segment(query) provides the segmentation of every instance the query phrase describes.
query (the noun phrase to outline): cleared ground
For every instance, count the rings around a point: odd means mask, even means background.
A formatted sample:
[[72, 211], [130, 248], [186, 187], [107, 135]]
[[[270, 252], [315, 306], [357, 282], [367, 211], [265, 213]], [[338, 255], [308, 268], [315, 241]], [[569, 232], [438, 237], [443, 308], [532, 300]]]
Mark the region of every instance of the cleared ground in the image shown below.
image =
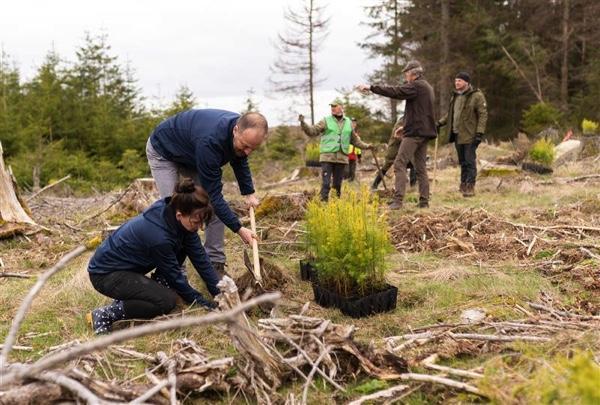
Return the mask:
[[[465, 200], [457, 191], [458, 168], [438, 170], [430, 209], [416, 209], [416, 189], [408, 194], [405, 210], [389, 213], [391, 238], [396, 250], [389, 258], [389, 282], [399, 288], [397, 309], [393, 312], [358, 320], [347, 318], [338, 311], [311, 305], [305, 315], [329, 319], [338, 324], [352, 323], [359, 328], [355, 336], [361, 343], [385, 346], [385, 338], [442, 328], [452, 333], [479, 332], [487, 326], [487, 333], [501, 334], [510, 329], [503, 322], [533, 322], [553, 315], [530, 308], [530, 302], [581, 316], [600, 315], [600, 178], [568, 182], [575, 177], [600, 173], [600, 162], [589, 159], [561, 167], [551, 176], [521, 174], [515, 177], [490, 177], [479, 180], [476, 197]], [[408, 360], [412, 372], [426, 371], [421, 361], [432, 354], [439, 354], [438, 364], [480, 372], [484, 378], [469, 379], [493, 401], [501, 403], [549, 403], [570, 398], [576, 403], [591, 403], [600, 397], [599, 368], [591, 359], [600, 355], [600, 330], [583, 327], [560, 328], [561, 316], [553, 318], [559, 330], [523, 329], [520, 334], [548, 337], [547, 341], [521, 341], [505, 342], [451, 339], [446, 335], [408, 345], [399, 353]], [[119, 193], [83, 199], [68, 199], [39, 196], [32, 205], [34, 218], [52, 231], [0, 242], [0, 255], [6, 272], [26, 272], [34, 276], [58, 261], [63, 254], [109, 225], [118, 225], [126, 214], [111, 210], [81, 223], [110, 204]], [[53, 278], [36, 299], [20, 333], [18, 343], [33, 350], [12, 352], [12, 361], [39, 359], [52, 347], [77, 339], [83, 341], [95, 338], [85, 321], [85, 312], [108, 301], [90, 286], [85, 270], [90, 254], [81, 256]], [[266, 211], [258, 220], [262, 257], [282, 267], [291, 280], [283, 289], [284, 298], [278, 310], [280, 314], [295, 314], [313, 296], [310, 284], [299, 280], [298, 259], [304, 258], [302, 210], [290, 205]], [[172, 340], [183, 337], [196, 340], [211, 356], [236, 355], [226, 335], [217, 327], [179, 330], [129, 342], [136, 351], [154, 353], [161, 350], [170, 353]], [[111, 351], [93, 355], [93, 374], [101, 379], [127, 381], [143, 375], [147, 363], [123, 359]], [[309, 395], [309, 401], [346, 401], [391, 385], [360, 374], [343, 382], [348, 392], [336, 393], [320, 379]], [[0, 340], [5, 336], [20, 302], [36, 279], [0, 278]], [[434, 384], [414, 384], [415, 390], [400, 400], [406, 403], [460, 402], [485, 401], [479, 397]], [[228, 231], [226, 245], [230, 273], [237, 276], [245, 272], [239, 238]], [[269, 190], [269, 195], [315, 192], [319, 186], [318, 176], [310, 177]], [[477, 327], [450, 327], [462, 323], [461, 314], [472, 308], [484, 313], [484, 324]], [[368, 186], [375, 172], [359, 171], [359, 181], [346, 187]], [[269, 183], [290, 173], [268, 171]], [[290, 381], [284, 390], [301, 391], [302, 383]], [[267, 168], [264, 174], [256, 173], [260, 190], [267, 176]], [[192, 269], [189, 273], [192, 284], [202, 286]], [[503, 151], [483, 148], [483, 154], [495, 155]], [[233, 398], [210, 396], [210, 400], [227, 402]], [[228, 183], [227, 192], [234, 197], [235, 187]], [[181, 309], [187, 312], [203, 313], [203, 309]], [[190, 403], [207, 399], [186, 399]]]

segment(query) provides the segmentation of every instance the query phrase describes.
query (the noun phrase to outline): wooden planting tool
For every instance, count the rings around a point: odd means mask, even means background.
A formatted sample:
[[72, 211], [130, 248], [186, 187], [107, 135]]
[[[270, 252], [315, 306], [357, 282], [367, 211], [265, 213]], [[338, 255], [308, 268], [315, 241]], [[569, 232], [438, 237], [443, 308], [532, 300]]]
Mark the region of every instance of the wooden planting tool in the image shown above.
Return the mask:
[[[253, 269], [253, 273], [257, 282], [260, 283], [262, 282], [262, 279], [260, 267], [260, 263], [258, 249], [258, 244], [257, 240], [253, 238], [252, 241], [253, 261], [254, 265]], [[251, 229], [254, 234], [256, 234], [256, 225], [254, 208], [250, 207], [250, 212]]]
[[377, 158], [375, 151], [372, 148], [371, 150], [375, 163], [382, 180], [382, 184], [383, 184], [385, 190], [387, 191], [387, 187], [385, 181], [385, 175], [382, 171]]

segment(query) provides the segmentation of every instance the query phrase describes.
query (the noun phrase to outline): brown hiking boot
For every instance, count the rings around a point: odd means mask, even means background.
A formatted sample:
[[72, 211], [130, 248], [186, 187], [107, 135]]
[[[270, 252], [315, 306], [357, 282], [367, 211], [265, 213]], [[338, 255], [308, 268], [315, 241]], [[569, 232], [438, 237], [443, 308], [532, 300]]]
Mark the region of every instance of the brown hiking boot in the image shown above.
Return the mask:
[[401, 200], [395, 199], [394, 199], [390, 205], [387, 207], [392, 210], [398, 210], [403, 208], [403, 203]]
[[420, 198], [418, 204], [418, 208], [429, 208], [429, 204], [427, 199]]
[[463, 193], [463, 197], [471, 197], [475, 196], [475, 191], [474, 189], [475, 185], [473, 184], [466, 184]]

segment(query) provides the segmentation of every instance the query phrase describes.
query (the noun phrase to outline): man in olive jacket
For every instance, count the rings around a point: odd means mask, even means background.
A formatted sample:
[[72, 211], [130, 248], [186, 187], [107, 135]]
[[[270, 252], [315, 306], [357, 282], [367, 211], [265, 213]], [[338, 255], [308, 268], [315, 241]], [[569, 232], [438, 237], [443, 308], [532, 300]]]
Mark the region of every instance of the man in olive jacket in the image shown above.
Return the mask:
[[412, 161], [416, 170], [420, 196], [418, 206], [423, 209], [429, 206], [429, 183], [426, 168], [427, 147], [428, 141], [437, 137], [437, 130], [434, 115], [434, 92], [432, 86], [424, 79], [422, 65], [417, 61], [409, 61], [403, 70], [406, 82], [399, 86], [359, 85], [358, 89], [364, 92], [371, 92], [391, 98], [406, 100], [404, 119], [403, 136], [397, 156], [394, 162], [395, 184], [395, 194], [390, 209], [402, 209], [406, 186], [407, 180], [406, 170], [408, 163]]
[[486, 100], [482, 91], [471, 86], [471, 79], [469, 74], [465, 72], [459, 72], [455, 78], [455, 89], [452, 94], [449, 105], [449, 109], [445, 116], [438, 121], [438, 128], [447, 125], [450, 134], [449, 141], [455, 143], [461, 171], [460, 186], [459, 191], [466, 197], [474, 196], [477, 172], [476, 163], [476, 151], [484, 136], [488, 117]]
[[349, 117], [344, 116], [342, 101], [337, 98], [330, 103], [331, 111], [331, 115], [324, 118], [315, 125], [311, 126], [306, 123], [303, 115], [299, 115], [299, 120], [302, 130], [310, 137], [314, 137], [321, 136], [320, 147], [320, 157], [322, 176], [322, 184], [320, 195], [322, 201], [328, 200], [333, 178], [333, 186], [339, 198], [341, 191], [341, 187], [345, 169], [348, 164], [348, 155], [351, 145], [367, 150], [372, 148], [372, 144], [364, 143], [356, 133], [353, 128]]

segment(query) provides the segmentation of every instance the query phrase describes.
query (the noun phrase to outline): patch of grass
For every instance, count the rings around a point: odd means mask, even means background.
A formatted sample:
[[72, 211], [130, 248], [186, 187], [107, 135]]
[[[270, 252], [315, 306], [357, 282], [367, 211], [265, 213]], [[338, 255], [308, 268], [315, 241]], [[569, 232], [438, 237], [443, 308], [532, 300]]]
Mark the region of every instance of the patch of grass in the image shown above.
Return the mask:
[[[554, 290], [550, 282], [537, 272], [512, 267], [508, 265], [504, 268], [492, 270], [475, 266], [461, 266], [455, 263], [450, 263], [446, 260], [438, 259], [435, 265], [432, 271], [414, 274], [410, 273], [397, 283], [399, 289], [398, 296], [399, 307], [397, 311], [411, 319], [411, 326], [417, 326], [442, 321], [451, 321], [456, 320], [462, 310], [470, 308], [483, 308], [491, 316], [498, 319], [505, 319], [515, 315], [513, 304], [530, 300], [535, 300], [540, 290], [549, 291]], [[439, 279], [431, 278], [431, 274], [453, 265], [458, 271], [456, 279], [451, 277]], [[406, 301], [404, 297], [415, 297], [415, 299]]]

